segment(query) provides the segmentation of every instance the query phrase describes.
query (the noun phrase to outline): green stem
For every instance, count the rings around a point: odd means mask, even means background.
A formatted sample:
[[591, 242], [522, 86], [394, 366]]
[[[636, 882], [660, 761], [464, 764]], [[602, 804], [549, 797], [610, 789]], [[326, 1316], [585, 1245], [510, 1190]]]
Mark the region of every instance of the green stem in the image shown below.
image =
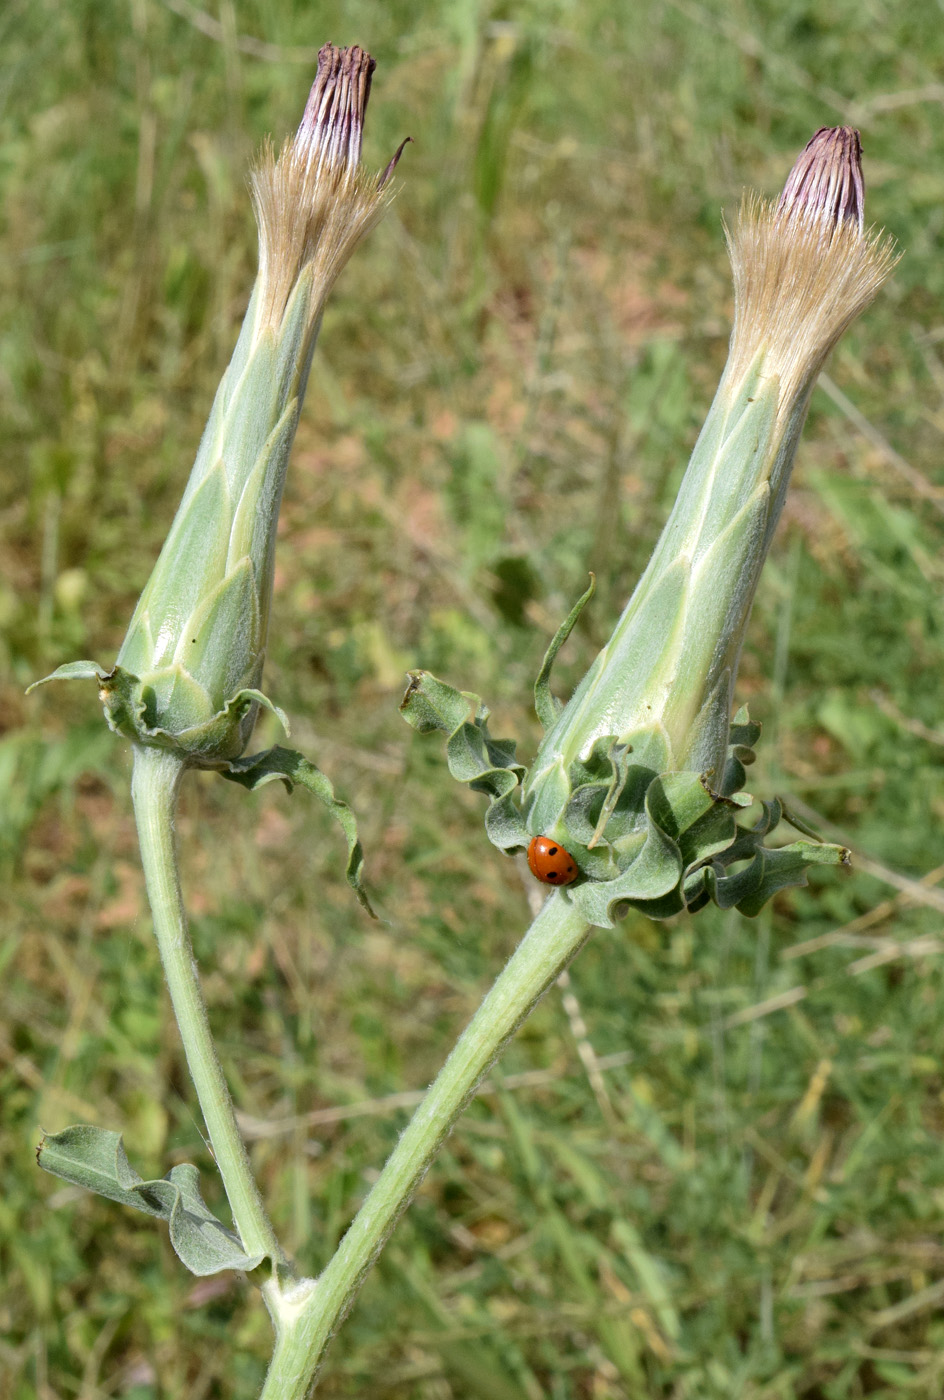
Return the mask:
[[302, 1400], [313, 1388], [327, 1344], [352, 1304], [365, 1277], [422, 1180], [440, 1146], [495, 1059], [547, 989], [571, 961], [588, 936], [589, 927], [562, 891], [549, 898], [470, 1023], [414, 1116], [331, 1261], [317, 1281], [306, 1280], [281, 1295], [275, 1309], [277, 1341], [261, 1400]]
[[186, 765], [171, 751], [135, 745], [132, 792], [143, 867], [156, 937], [173, 1006], [190, 1071], [238, 1234], [248, 1255], [265, 1254], [282, 1266], [286, 1262], [262, 1202], [236, 1121], [235, 1110], [213, 1043], [194, 958], [181, 894], [174, 836], [174, 823], [179, 785]]

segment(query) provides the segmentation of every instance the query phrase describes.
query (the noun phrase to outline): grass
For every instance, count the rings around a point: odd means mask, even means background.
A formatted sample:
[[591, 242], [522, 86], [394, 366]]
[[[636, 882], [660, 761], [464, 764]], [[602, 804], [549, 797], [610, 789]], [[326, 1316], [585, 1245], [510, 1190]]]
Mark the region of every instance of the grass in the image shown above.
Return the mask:
[[178, 499], [255, 270], [245, 170], [258, 141], [298, 120], [317, 44], [362, 42], [378, 59], [366, 157], [379, 168], [408, 133], [397, 204], [343, 278], [327, 315], [285, 502], [267, 688], [361, 818], [383, 922], [368, 924], [344, 887], [340, 845], [318, 809], [268, 789], [252, 799], [209, 778], [188, 782], [180, 825], [196, 947], [230, 1079], [252, 1132], [254, 1160], [281, 1232], [307, 1269], [325, 1261], [407, 1118], [403, 1094], [426, 1085], [528, 919], [527, 881], [484, 840], [481, 801], [450, 783], [439, 743], [412, 735], [396, 716], [404, 668], [421, 664], [489, 699], [497, 733], [537, 742], [528, 696], [546, 641], [595, 568], [601, 592], [561, 660], [560, 688], [579, 677], [643, 565], [666, 512], [724, 359], [731, 301], [719, 215], [749, 186], [773, 193], [816, 126], [853, 121], [863, 132], [869, 212], [906, 250], [891, 287], [841, 345], [814, 400], [795, 484], [755, 609], [739, 689], [766, 726], [754, 788], [791, 795], [856, 848], [855, 874], [821, 874], [754, 923], [716, 912], [658, 927], [638, 917], [596, 937], [518, 1038], [450, 1141], [331, 1351], [321, 1394], [414, 1400], [934, 1397], [943, 1392], [942, 771], [942, 476], [942, 31], [924, 4], [681, 1], [624, 12], [599, 0], [308, 6], [265, 0], [201, 11], [184, 2], [11, 0], [0, 17], [0, 265], [3, 573], [0, 577], [0, 859], [4, 863], [0, 1006], [0, 1394], [5, 1400], [250, 1398], [265, 1368], [268, 1324], [244, 1282], [186, 1277], [160, 1228], [43, 1177], [32, 1163], [37, 1132], [84, 1120], [124, 1130], [131, 1161], [147, 1174], [206, 1156], [151, 940], [130, 815], [128, 753], [104, 732], [91, 686], [22, 695], [31, 679], [76, 656], [112, 659]]

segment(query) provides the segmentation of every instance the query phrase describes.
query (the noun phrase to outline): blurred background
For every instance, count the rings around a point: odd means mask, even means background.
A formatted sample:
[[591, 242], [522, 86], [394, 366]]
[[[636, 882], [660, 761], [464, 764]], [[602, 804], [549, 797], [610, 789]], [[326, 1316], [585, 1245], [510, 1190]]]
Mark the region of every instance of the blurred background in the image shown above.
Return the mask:
[[245, 176], [260, 141], [297, 125], [322, 41], [363, 44], [377, 59], [364, 160], [379, 170], [407, 134], [395, 205], [343, 276], [326, 316], [284, 503], [266, 689], [291, 715], [294, 741], [323, 767], [360, 816], [380, 922], [365, 919], [344, 884], [342, 842], [318, 806], [270, 787], [253, 797], [205, 775], [188, 779], [179, 825], [186, 892], [214, 1027], [278, 1229], [309, 1273], [328, 1258], [427, 1084], [530, 918], [527, 877], [484, 839], [483, 800], [451, 783], [439, 739], [414, 736], [396, 715], [406, 668], [423, 666], [483, 696], [527, 760], [539, 737], [530, 692], [547, 641], [594, 569], [601, 588], [558, 664], [564, 694], [606, 637], [660, 530], [724, 361], [732, 304], [722, 225], [748, 187], [772, 196], [816, 127], [851, 122], [863, 132], [868, 219], [889, 229], [905, 253], [892, 282], [839, 347], [815, 396], [791, 494], [754, 611], [738, 691], [765, 726], [752, 790], [779, 795], [857, 853], [854, 873], [818, 872], [751, 923], [734, 912], [600, 931], [525, 1028], [450, 1140], [334, 1345], [319, 1394], [412, 1400], [939, 1396], [944, 1390], [944, 987], [944, 556], [944, 265], [944, 22], [930, 0], [664, 0], [627, 6], [600, 0], [305, 0], [6, 0], [0, 15], [0, 648], [0, 848], [3, 936], [0, 964], [0, 1394], [7, 1400], [251, 1397], [262, 1380], [270, 1332], [257, 1296], [234, 1275], [196, 1282], [177, 1262], [162, 1226], [44, 1176], [33, 1164], [38, 1133], [83, 1120], [124, 1131], [131, 1162], [147, 1177], [195, 1160], [221, 1203], [152, 944], [130, 812], [128, 749], [106, 732], [91, 684], [23, 693], [28, 682], [75, 657], [111, 663], [176, 506], [255, 276], [255, 240]]

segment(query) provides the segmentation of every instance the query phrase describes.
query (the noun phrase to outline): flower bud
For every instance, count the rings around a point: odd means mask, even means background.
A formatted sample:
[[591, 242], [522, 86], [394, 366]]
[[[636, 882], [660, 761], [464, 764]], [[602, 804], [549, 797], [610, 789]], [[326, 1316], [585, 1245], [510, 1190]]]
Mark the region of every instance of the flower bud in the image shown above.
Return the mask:
[[735, 320], [726, 369], [669, 519], [650, 562], [612, 636], [543, 743], [527, 788], [534, 795], [550, 769], [564, 772], [606, 736], [630, 747], [655, 771], [693, 769], [721, 784], [737, 662], [758, 579], [781, 511], [813, 384], [826, 356], [848, 325], [872, 299], [895, 262], [889, 243], [863, 233], [860, 149], [857, 132], [841, 128], [817, 132], [799, 159], [776, 207], [748, 197], [728, 241], [735, 288]]
[[864, 232], [861, 153], [857, 132], [843, 128], [818, 131], [794, 166], [777, 206], [748, 197], [729, 241], [735, 288], [735, 321], [725, 371], [663, 534], [616, 628], [565, 707], [549, 690], [552, 661], [593, 593], [593, 583], [557, 631], [535, 684], [535, 706], [546, 735], [523, 782], [513, 743], [490, 736], [487, 709], [475, 696], [454, 690], [425, 672], [412, 672], [401, 710], [415, 729], [445, 731], [448, 766], [454, 777], [490, 797], [485, 829], [494, 844], [508, 853], [527, 849], [533, 874], [535, 840], [546, 840], [566, 855], [568, 882], [556, 897], [576, 903], [589, 923], [608, 926], [632, 905], [655, 919], [701, 908], [708, 900], [753, 916], [778, 889], [804, 883], [810, 864], [848, 865], [849, 851], [823, 842], [793, 815], [786, 820], [809, 839], [773, 847], [765, 843], [787, 811], [777, 799], [764, 803], [759, 821], [746, 828], [735, 817], [754, 800], [742, 790], [760, 728], [743, 709], [730, 719], [736, 671], [752, 601], [782, 505], [814, 381], [833, 344], [873, 297], [897, 261], [889, 241]]
[[[632, 906], [656, 919], [699, 909], [708, 901], [754, 916], [777, 890], [804, 883], [809, 865], [848, 865], [849, 851], [823, 842], [777, 799], [762, 803], [762, 814], [751, 828], [738, 823], [736, 814], [754, 803], [742, 790], [760, 728], [744, 709], [730, 719], [737, 665], [755, 591], [780, 513], [813, 385], [826, 356], [848, 325], [871, 301], [897, 260], [889, 241], [864, 232], [861, 151], [857, 132], [841, 128], [818, 130], [798, 160], [776, 206], [748, 197], [728, 242], [734, 275], [735, 317], [727, 365], [665, 529], [617, 627], [565, 707], [552, 695], [548, 681], [554, 658], [593, 592], [593, 581], [552, 640], [535, 684], [535, 707], [546, 734], [524, 781], [513, 743], [490, 736], [487, 709], [476, 696], [455, 690], [423, 671], [413, 672], [400, 710], [418, 731], [443, 730], [450, 773], [490, 798], [485, 828], [494, 845], [507, 852], [528, 850], [531, 872], [548, 882], [565, 874], [554, 897], [575, 903], [589, 924], [609, 926]], [[809, 839], [771, 847], [766, 840], [783, 818]], [[545, 873], [533, 855], [555, 846], [563, 865]]]
[[[380, 217], [386, 202], [385, 179], [368, 178], [360, 169], [362, 126], [375, 61], [361, 49], [324, 46], [319, 55], [317, 74], [300, 126], [277, 157], [268, 146], [251, 178], [260, 249], [257, 279], [233, 356], [220, 384], [185, 493], [157, 563], [139, 601], [113, 672], [97, 672], [111, 727], [139, 742], [175, 748], [190, 762], [211, 766], [238, 758], [248, 742], [259, 704], [268, 704], [260, 690], [272, 589], [275, 535], [284, 479], [326, 297], [358, 242]], [[91, 663], [75, 663], [58, 674], [88, 674]]]
[[724, 793], [733, 691], [739, 655], [758, 580], [783, 504], [798, 440], [817, 373], [839, 336], [874, 296], [896, 261], [889, 243], [863, 231], [863, 190], [858, 133], [841, 128], [817, 132], [797, 162], [776, 206], [748, 196], [728, 240], [734, 276], [735, 318], [726, 370], [667, 523], [649, 564], [615, 629], [570, 701], [550, 725], [525, 784], [524, 809], [529, 833], [550, 835], [567, 847], [587, 875], [611, 879], [638, 859], [649, 826], [643, 818], [644, 797], [657, 774], [696, 773], [708, 792]]

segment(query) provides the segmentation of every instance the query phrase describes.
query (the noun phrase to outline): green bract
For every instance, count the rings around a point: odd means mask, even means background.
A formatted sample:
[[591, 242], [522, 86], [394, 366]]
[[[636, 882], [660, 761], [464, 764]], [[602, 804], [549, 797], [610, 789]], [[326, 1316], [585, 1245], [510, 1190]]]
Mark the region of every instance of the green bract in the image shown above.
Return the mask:
[[[550, 664], [593, 590], [588, 591], [557, 633], [535, 686], [535, 706], [546, 733], [533, 764], [518, 785], [512, 748], [507, 764], [495, 762], [506, 747], [487, 737], [486, 711], [478, 706], [473, 720], [458, 715], [458, 700], [445, 700], [442, 684], [415, 672], [404, 704], [407, 720], [429, 728], [431, 706], [449, 735], [449, 769], [493, 797], [486, 823], [490, 839], [505, 851], [525, 848], [534, 836], [549, 836], [573, 857], [583, 878], [564, 892], [594, 924], [608, 924], [631, 904], [656, 918], [701, 907], [709, 898], [752, 915], [777, 888], [801, 882], [810, 863], [846, 863], [849, 853], [839, 847], [803, 841], [771, 850], [763, 844], [783, 815], [780, 803], [765, 804], [754, 827], [741, 827], [735, 817], [754, 800], [741, 791], [759, 729], [743, 711], [730, 721], [739, 654], [757, 585], [781, 509], [815, 377], [834, 342], [875, 293], [894, 261], [887, 246], [863, 233], [858, 137], [847, 128], [818, 133], [800, 158], [777, 208], [748, 203], [730, 240], [737, 306], [728, 364], [661, 539], [617, 626], [565, 707], [549, 691]], [[470, 754], [481, 758], [480, 770], [468, 777]]]

